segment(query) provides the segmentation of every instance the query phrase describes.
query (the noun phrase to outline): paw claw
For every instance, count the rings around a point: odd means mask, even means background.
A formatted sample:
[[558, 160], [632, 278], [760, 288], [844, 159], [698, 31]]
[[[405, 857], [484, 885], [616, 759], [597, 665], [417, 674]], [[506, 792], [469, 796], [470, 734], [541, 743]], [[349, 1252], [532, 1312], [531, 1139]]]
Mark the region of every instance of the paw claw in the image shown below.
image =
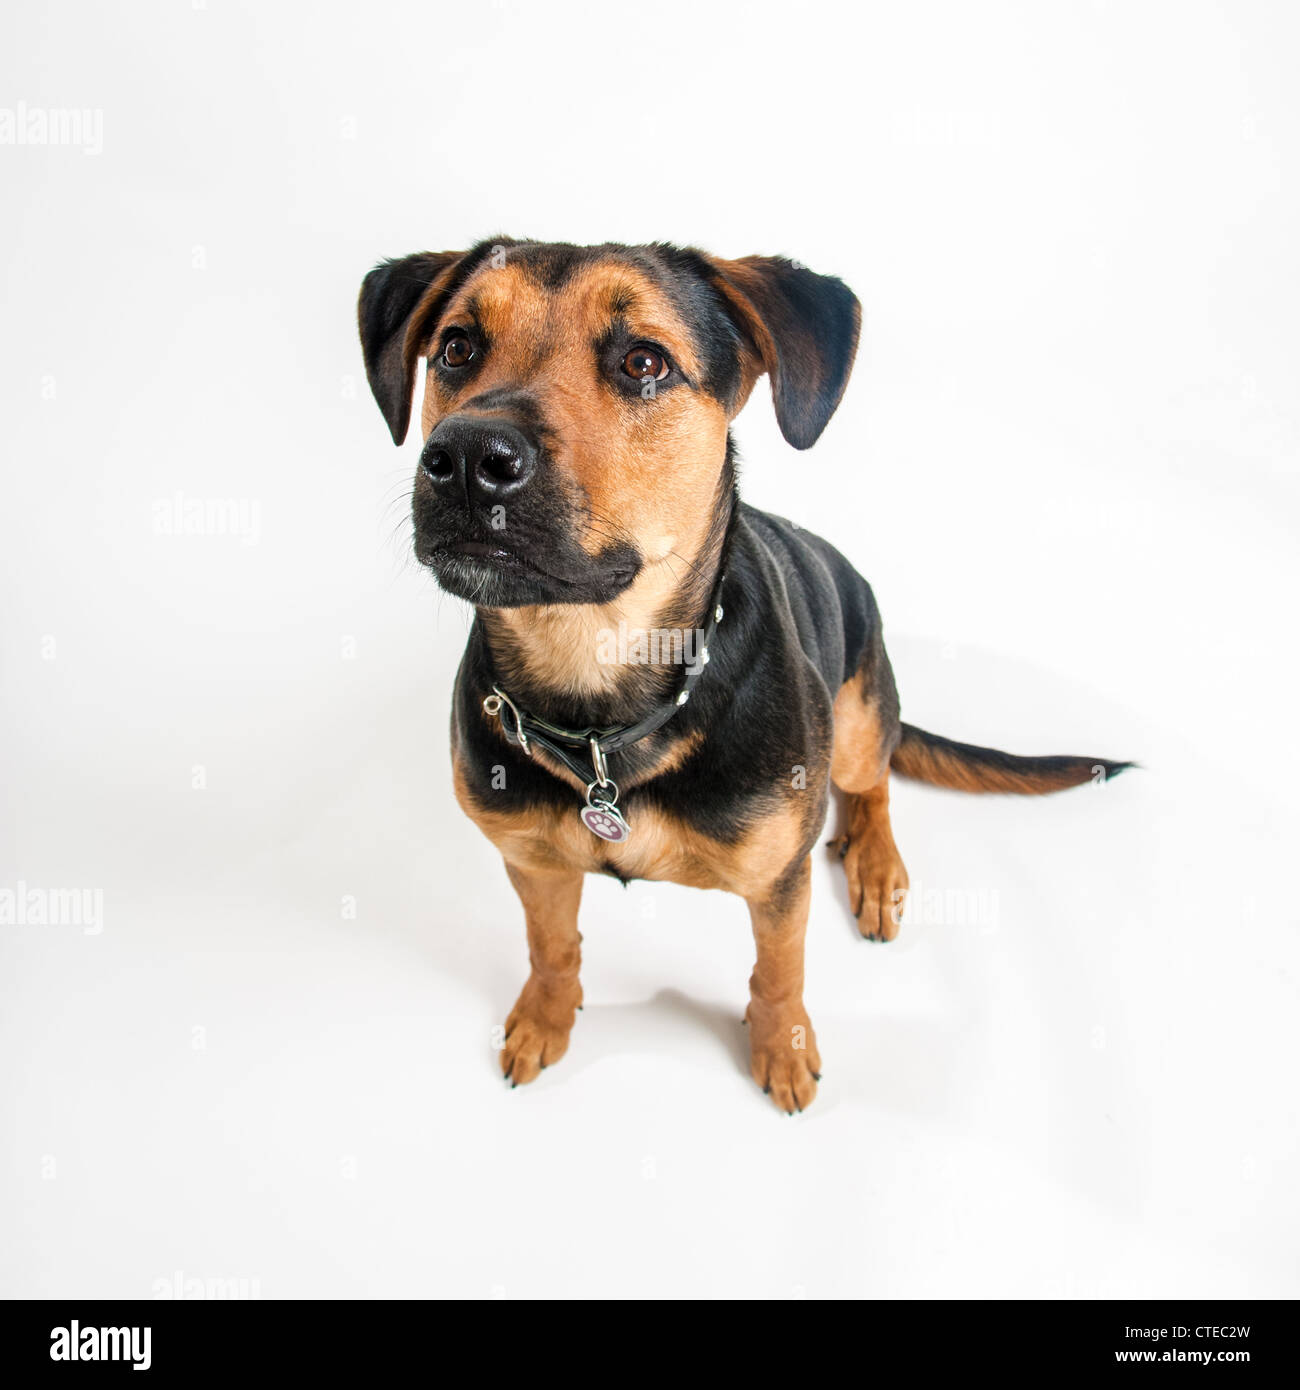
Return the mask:
[[862, 936], [869, 941], [888, 942], [897, 936], [908, 883], [908, 876], [893, 840], [886, 815], [882, 818], [868, 814], [865, 797], [855, 796], [853, 802], [847, 849], [842, 857], [849, 888], [849, 902]]
[[501, 1068], [512, 1089], [535, 1080], [543, 1070], [561, 1059], [566, 1051], [576, 1009], [580, 1008], [581, 990], [575, 979], [560, 985], [550, 982], [544, 986], [535, 975], [527, 982], [507, 1020], [505, 1039], [501, 1055]]
[[776, 1107], [788, 1116], [803, 1112], [815, 1100], [820, 1074], [820, 1061], [811, 1024], [801, 1003], [774, 1005], [752, 1000], [750, 1007], [751, 1074]]

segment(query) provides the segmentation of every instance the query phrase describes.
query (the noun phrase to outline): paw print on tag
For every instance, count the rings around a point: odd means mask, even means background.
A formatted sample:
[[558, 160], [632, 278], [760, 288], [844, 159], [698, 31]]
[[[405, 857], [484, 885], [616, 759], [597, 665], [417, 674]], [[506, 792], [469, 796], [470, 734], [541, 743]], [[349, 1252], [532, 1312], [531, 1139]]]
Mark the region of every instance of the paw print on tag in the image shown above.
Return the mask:
[[628, 826], [616, 812], [601, 806], [588, 805], [580, 811], [581, 819], [588, 829], [602, 839], [613, 842], [621, 842], [627, 839], [630, 832]]

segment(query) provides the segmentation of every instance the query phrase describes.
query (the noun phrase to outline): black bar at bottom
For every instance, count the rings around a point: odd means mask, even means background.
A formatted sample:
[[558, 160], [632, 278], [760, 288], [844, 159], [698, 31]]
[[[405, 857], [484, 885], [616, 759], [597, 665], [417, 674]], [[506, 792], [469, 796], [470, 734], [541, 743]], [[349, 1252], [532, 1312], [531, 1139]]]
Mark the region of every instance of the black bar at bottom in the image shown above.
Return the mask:
[[[573, 1375], [612, 1336], [627, 1339], [646, 1371], [658, 1360], [687, 1372], [677, 1358], [693, 1317], [708, 1319], [704, 1331], [721, 1354], [716, 1303], [676, 1304], [669, 1318], [657, 1313], [649, 1323], [643, 1305], [605, 1303], [589, 1346], [583, 1332], [592, 1325], [553, 1305], [354, 1301], [55, 1301], [12, 1301], [2, 1305], [4, 1370], [21, 1372], [20, 1386], [33, 1378], [125, 1374], [176, 1383], [270, 1370], [319, 1371], [333, 1380], [352, 1378], [364, 1383], [413, 1368], [436, 1374], [456, 1363], [495, 1378], [510, 1364], [536, 1359], [539, 1372]], [[1144, 1367], [1179, 1365], [1234, 1374], [1244, 1368], [1282, 1370], [1294, 1365], [1295, 1303], [1193, 1300], [1160, 1302], [873, 1302], [845, 1317], [797, 1303], [779, 1315], [797, 1366], [803, 1337], [813, 1333], [819, 1356], [838, 1341], [852, 1341], [878, 1366], [882, 1355], [898, 1354], [914, 1374], [947, 1371], [1001, 1375], [1018, 1364], [1041, 1375], [1049, 1366], [1083, 1372], [1111, 1369], [1139, 1377]], [[737, 1368], [759, 1351], [751, 1319], [735, 1322]], [[561, 1345], [569, 1368], [561, 1371], [552, 1358]], [[480, 1315], [489, 1323], [488, 1337], [475, 1336]]]

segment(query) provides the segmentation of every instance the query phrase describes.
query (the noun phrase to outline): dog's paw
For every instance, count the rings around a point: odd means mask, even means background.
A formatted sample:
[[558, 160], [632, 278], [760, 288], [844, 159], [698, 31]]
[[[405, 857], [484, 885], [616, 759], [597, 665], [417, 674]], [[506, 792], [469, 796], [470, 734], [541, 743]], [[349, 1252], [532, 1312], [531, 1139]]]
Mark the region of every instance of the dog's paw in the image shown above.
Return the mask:
[[500, 1054], [503, 1073], [513, 1086], [525, 1084], [535, 1079], [543, 1069], [561, 1059], [567, 1050], [575, 1015], [582, 1002], [582, 991], [579, 982], [541, 982], [537, 976], [530, 976], [506, 1021], [505, 1040]]
[[753, 999], [745, 1015], [750, 1032], [751, 1075], [780, 1110], [791, 1115], [808, 1107], [816, 1096], [821, 1067], [815, 1036], [807, 1014], [801, 1005], [779, 1007], [766, 1005]]
[[857, 817], [849, 832], [834, 843], [842, 861], [848, 885], [850, 905], [862, 936], [871, 941], [891, 941], [898, 935], [910, 880], [889, 830], [878, 832]]

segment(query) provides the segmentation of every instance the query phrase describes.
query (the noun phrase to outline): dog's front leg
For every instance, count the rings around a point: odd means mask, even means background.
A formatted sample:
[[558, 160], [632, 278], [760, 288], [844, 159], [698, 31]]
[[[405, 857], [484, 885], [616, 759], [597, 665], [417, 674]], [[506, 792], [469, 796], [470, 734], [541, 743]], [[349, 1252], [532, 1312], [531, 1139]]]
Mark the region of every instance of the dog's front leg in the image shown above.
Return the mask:
[[750, 1030], [751, 1073], [780, 1109], [790, 1114], [806, 1108], [815, 1099], [821, 1066], [813, 1029], [802, 1002], [805, 934], [810, 901], [811, 861], [806, 855], [795, 867], [756, 897], [747, 898], [757, 950], [756, 965], [750, 982], [751, 998], [745, 1017]]
[[513, 1086], [533, 1081], [542, 1069], [558, 1061], [567, 1050], [570, 1031], [583, 997], [579, 980], [581, 936], [576, 925], [584, 875], [578, 872], [527, 868], [506, 862], [507, 871], [525, 909], [531, 973], [507, 1020], [505, 1040], [501, 1055], [502, 1070]]

